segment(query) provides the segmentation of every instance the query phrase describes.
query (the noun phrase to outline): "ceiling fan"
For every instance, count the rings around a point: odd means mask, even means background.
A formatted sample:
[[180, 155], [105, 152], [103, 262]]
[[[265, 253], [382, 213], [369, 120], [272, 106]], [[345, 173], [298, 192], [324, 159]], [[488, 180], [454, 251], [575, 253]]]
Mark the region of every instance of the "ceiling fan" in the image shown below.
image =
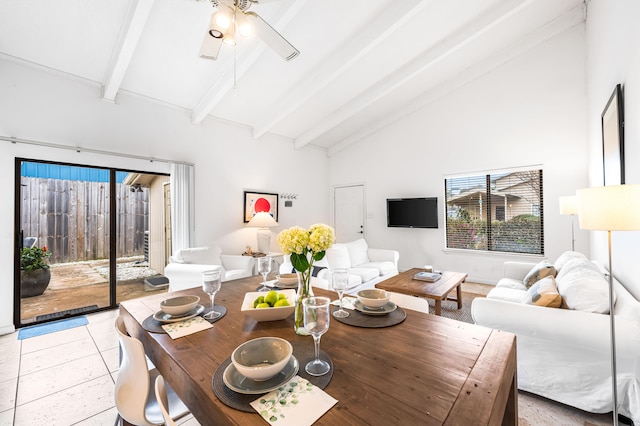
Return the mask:
[[208, 0], [214, 8], [200, 51], [200, 57], [216, 60], [223, 44], [235, 45], [237, 36], [247, 37], [254, 34], [288, 62], [298, 56], [300, 52], [272, 27], [257, 14], [248, 10], [255, 4], [268, 2], [270, 0]]

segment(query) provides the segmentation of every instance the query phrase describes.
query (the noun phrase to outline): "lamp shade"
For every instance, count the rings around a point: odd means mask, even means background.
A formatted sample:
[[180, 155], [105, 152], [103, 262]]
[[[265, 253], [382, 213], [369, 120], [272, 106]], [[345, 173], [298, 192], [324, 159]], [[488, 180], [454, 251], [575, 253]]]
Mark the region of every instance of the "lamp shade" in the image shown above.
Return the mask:
[[640, 185], [623, 185], [599, 187], [577, 190], [579, 223], [581, 229], [609, 231], [625, 231], [640, 230]]
[[559, 198], [560, 210], [560, 215], [574, 215], [578, 214], [577, 196], [573, 195], [574, 196], [562, 196]]
[[263, 228], [279, 226], [278, 224], [270, 214], [266, 212], [257, 212], [253, 217], [246, 226]]

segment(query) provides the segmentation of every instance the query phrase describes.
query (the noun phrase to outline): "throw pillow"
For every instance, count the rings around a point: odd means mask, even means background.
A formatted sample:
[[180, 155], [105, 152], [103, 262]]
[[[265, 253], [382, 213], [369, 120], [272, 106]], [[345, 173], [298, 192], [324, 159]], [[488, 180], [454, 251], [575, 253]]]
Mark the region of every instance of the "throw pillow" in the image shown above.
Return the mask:
[[530, 271], [524, 278], [523, 283], [527, 289], [537, 282], [548, 276], [556, 277], [556, 270], [554, 266], [547, 261], [543, 260], [534, 266]]
[[[566, 263], [566, 264], [556, 278], [558, 290], [563, 299], [563, 307], [588, 312], [601, 313], [605, 314], [609, 313], [609, 302], [608, 281], [602, 272], [591, 262], [587, 260], [574, 259]], [[614, 304], [615, 302], [615, 291], [614, 293]]]
[[369, 261], [367, 250], [368, 250], [368, 245], [364, 239], [359, 239], [353, 242], [345, 243], [347, 248], [352, 267], [355, 267], [365, 263], [368, 263]]
[[562, 305], [562, 298], [557, 289], [554, 277], [548, 276], [534, 283], [529, 289], [528, 289], [522, 303], [540, 306], [558, 308]]
[[567, 251], [560, 255], [554, 264], [555, 270], [556, 268], [557, 273], [560, 273], [565, 264], [570, 261], [576, 259], [588, 260], [585, 255], [579, 252], [571, 251]]

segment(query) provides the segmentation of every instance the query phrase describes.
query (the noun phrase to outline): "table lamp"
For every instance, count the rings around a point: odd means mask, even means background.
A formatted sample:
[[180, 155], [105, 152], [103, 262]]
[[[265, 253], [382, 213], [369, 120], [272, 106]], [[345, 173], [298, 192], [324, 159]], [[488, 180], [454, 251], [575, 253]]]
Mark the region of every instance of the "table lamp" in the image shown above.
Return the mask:
[[640, 185], [635, 185], [623, 185], [588, 188], [577, 191], [579, 224], [581, 229], [607, 231], [608, 237], [609, 283], [609, 296], [611, 348], [611, 365], [613, 400], [613, 417], [614, 425], [618, 425], [616, 362], [615, 331], [615, 318], [614, 311], [611, 231], [623, 231], [640, 230]]
[[255, 227], [259, 228], [257, 232], [257, 242], [258, 252], [267, 254], [270, 250], [271, 233], [268, 228], [272, 227], [279, 226], [272, 216], [267, 212], [257, 212], [248, 223], [247, 225], [251, 227]]
[[577, 196], [562, 196], [559, 198], [560, 208], [560, 215], [571, 215], [571, 232], [572, 242], [571, 246], [573, 251], [575, 251], [574, 221], [574, 216], [578, 214]]

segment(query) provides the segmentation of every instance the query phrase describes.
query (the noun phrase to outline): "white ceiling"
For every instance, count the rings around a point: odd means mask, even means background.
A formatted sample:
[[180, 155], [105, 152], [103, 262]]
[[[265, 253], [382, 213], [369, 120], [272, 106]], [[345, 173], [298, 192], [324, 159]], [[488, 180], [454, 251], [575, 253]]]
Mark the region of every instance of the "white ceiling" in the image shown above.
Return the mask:
[[[236, 49], [236, 66], [233, 48], [224, 44], [216, 61], [200, 58], [198, 54], [213, 9], [208, 0], [0, 0], [0, 57], [101, 85], [105, 100], [118, 101], [118, 93], [127, 92], [189, 110], [196, 126], [209, 116], [249, 126], [256, 139], [268, 132], [293, 139], [297, 149], [309, 144], [327, 149], [330, 156], [386, 125], [585, 20], [583, 0], [268, 0], [250, 8], [277, 29], [302, 54], [288, 63], [257, 38], [241, 39]], [[233, 91], [235, 73], [238, 87]]]

